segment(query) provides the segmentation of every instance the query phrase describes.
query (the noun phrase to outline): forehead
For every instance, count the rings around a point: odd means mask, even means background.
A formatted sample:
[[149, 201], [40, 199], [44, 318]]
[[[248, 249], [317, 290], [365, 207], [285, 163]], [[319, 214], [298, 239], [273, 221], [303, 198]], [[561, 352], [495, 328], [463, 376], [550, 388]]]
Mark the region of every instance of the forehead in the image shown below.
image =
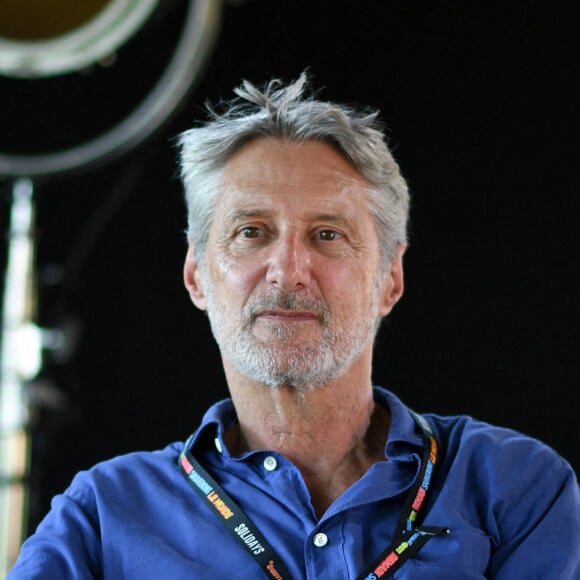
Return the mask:
[[312, 206], [338, 206], [355, 204], [366, 208], [366, 192], [368, 185], [356, 168], [340, 153], [330, 145], [318, 141], [297, 142], [273, 138], [259, 138], [245, 145], [234, 154], [225, 165], [222, 177], [223, 194], [222, 202], [243, 204], [253, 200], [266, 204], [286, 202], [291, 205]]

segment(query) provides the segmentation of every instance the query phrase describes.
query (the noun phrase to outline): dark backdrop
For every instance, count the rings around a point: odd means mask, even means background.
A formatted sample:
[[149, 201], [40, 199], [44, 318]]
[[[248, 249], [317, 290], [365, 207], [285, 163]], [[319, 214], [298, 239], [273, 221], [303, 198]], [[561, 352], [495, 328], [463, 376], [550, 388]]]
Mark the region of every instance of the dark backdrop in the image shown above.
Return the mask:
[[[74, 353], [64, 364], [49, 355], [40, 378], [66, 396], [66, 406], [58, 410], [41, 407], [36, 414], [33, 461], [32, 523], [45, 513], [51, 496], [65, 487], [75, 472], [100, 460], [132, 450], [156, 448], [189, 435], [210, 403], [227, 395], [219, 359], [203, 315], [190, 304], [181, 282], [184, 216], [172, 137], [203, 116], [203, 101], [229, 98], [242, 77], [259, 83], [275, 75], [290, 80], [308, 66], [323, 98], [379, 107], [396, 156], [413, 192], [411, 243], [406, 259], [406, 295], [385, 324], [378, 340], [374, 378], [418, 410], [469, 414], [543, 438], [580, 469], [578, 414], [580, 398], [578, 275], [580, 256], [577, 130], [579, 98], [577, 19], [559, 2], [469, 2], [398, 0], [331, 2], [287, 0], [250, 0], [225, 5], [220, 36], [207, 67], [186, 102], [156, 136], [130, 154], [97, 169], [37, 183], [39, 319], [46, 326], [65, 324], [79, 331]], [[34, 107], [11, 101], [2, 83], [17, 95], [23, 85], [0, 80], [4, 147], [43, 151], [69, 137], [106, 126], [120, 109], [132, 107], [135, 95], [172, 44], [180, 18], [165, 14], [165, 33], [119, 52], [119, 61], [131, 54], [137, 64], [117, 78], [113, 69], [103, 81], [99, 70], [45, 84], [28, 82], [26, 90], [37, 93]], [[15, 117], [25, 130], [11, 128]], [[72, 98], [78, 110], [65, 103]]]

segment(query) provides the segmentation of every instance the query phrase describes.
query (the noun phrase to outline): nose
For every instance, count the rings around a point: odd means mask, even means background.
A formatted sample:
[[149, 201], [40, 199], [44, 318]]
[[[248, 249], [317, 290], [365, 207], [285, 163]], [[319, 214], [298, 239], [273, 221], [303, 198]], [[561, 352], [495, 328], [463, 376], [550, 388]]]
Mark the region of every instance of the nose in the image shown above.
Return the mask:
[[279, 237], [270, 247], [270, 253], [268, 257], [268, 266], [266, 275], [266, 279], [269, 284], [276, 286], [285, 291], [297, 291], [309, 286], [311, 279], [311, 256], [306, 243], [296, 234]]

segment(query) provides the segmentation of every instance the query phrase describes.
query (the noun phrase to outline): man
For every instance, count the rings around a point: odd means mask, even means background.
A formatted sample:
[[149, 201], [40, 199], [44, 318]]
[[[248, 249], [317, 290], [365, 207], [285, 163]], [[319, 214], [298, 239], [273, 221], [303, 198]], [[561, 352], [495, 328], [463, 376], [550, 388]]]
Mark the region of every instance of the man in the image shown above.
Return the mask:
[[374, 115], [304, 96], [305, 76], [287, 87], [274, 80], [262, 91], [246, 82], [237, 92], [238, 97], [207, 124], [184, 133], [180, 138], [182, 175], [188, 208], [188, 249], [183, 275], [192, 303], [206, 312], [221, 353], [231, 398], [212, 407], [191, 439], [157, 452], [118, 457], [79, 474], [22, 549], [22, 553], [9, 578], [374, 578], [451, 579], [580, 578], [580, 496], [577, 480], [566, 462], [543, 444], [512, 431], [493, 427], [466, 417], [417, 416], [392, 394], [371, 384], [372, 345], [380, 322], [402, 296], [408, 191], [378, 126]]

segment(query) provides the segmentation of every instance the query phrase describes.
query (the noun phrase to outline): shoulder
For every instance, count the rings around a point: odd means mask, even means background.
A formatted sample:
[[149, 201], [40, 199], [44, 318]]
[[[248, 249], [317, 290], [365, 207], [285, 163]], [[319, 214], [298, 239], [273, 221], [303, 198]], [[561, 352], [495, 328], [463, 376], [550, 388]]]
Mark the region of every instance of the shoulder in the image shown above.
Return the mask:
[[477, 505], [482, 517], [492, 521], [506, 533], [512, 526], [521, 526], [522, 521], [536, 521], [544, 516], [549, 509], [558, 509], [562, 517], [574, 514], [577, 519], [580, 509], [580, 495], [576, 476], [568, 462], [549, 446], [538, 440], [512, 429], [492, 425], [467, 416], [445, 417], [434, 415], [425, 415], [438, 437], [441, 449], [441, 462], [439, 473], [444, 489], [449, 482], [453, 488], [460, 490], [466, 500]]
[[120, 455], [108, 460], [98, 463], [89, 469], [77, 473], [68, 489], [64, 492], [63, 496], [83, 505], [95, 502], [99, 503], [100, 498], [106, 497], [109, 501], [117, 495], [141, 494], [163, 484], [179, 475], [177, 468], [177, 459], [183, 446], [182, 442], [175, 442], [160, 450], [152, 451], [141, 451]]
[[513, 429], [494, 425], [468, 416], [443, 416], [432, 414], [423, 415], [432, 426], [438, 438], [448, 457], [452, 458], [458, 456], [464, 459], [469, 457], [487, 463], [496, 463], [499, 468], [503, 464], [507, 466], [522, 463], [528, 463], [538, 467], [548, 464], [559, 465], [563, 468], [568, 466], [565, 460], [549, 446], [537, 439]]
[[552, 473], [559, 472], [563, 475], [573, 473], [569, 464], [553, 449], [538, 439], [509, 428], [494, 425], [466, 416], [441, 416], [430, 414], [424, 416], [431, 424], [439, 440], [446, 463], [463, 462], [476, 472], [480, 471], [488, 477], [513, 475], [517, 469], [521, 478], [527, 473], [531, 477], [538, 477], [548, 468]]
[[133, 550], [138, 530], [145, 529], [168, 513], [173, 501], [172, 491], [181, 476], [177, 467], [177, 458], [183, 443], [174, 443], [159, 451], [130, 453], [100, 463], [88, 470], [79, 472], [65, 492], [53, 498], [50, 511], [22, 547], [21, 553], [10, 578], [90, 578], [104, 576], [103, 566], [115, 565], [109, 556], [118, 554], [118, 550]]

